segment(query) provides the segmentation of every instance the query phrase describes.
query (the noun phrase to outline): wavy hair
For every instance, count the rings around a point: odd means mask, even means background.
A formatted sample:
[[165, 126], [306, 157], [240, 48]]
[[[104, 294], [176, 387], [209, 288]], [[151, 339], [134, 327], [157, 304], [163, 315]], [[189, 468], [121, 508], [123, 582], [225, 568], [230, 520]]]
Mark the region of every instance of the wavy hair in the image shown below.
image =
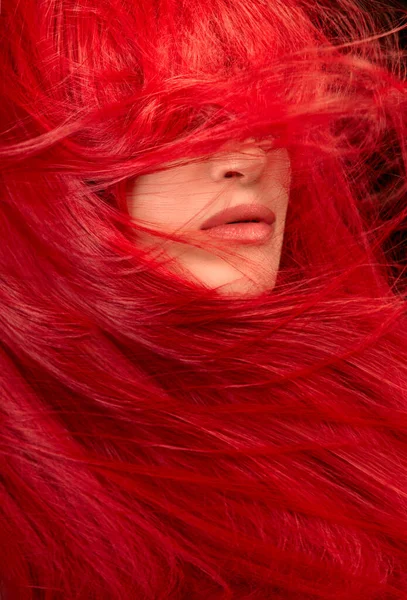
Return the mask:
[[[405, 13], [383, 0], [29, 0], [2, 0], [0, 62], [0, 574], [2, 600], [391, 600], [407, 598], [407, 529], [406, 116], [405, 54], [397, 33], [405, 29]], [[227, 140], [249, 137], [272, 142], [270, 150], [288, 149], [293, 177], [277, 286], [252, 297], [226, 297], [175, 274], [136, 243], [142, 225], [129, 216], [125, 192], [128, 181], [164, 168], [167, 163], [188, 164], [214, 154]]]

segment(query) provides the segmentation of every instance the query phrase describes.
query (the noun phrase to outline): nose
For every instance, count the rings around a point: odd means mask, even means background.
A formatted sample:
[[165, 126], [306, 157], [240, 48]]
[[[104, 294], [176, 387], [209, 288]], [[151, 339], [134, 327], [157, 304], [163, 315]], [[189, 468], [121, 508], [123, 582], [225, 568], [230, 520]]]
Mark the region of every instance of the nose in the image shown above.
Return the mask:
[[266, 167], [267, 156], [265, 151], [256, 145], [254, 138], [250, 138], [241, 143], [229, 143], [225, 149], [215, 155], [209, 162], [209, 175], [213, 181], [220, 181], [234, 177], [239, 179], [239, 182], [243, 185], [247, 185], [253, 183], [261, 177]]

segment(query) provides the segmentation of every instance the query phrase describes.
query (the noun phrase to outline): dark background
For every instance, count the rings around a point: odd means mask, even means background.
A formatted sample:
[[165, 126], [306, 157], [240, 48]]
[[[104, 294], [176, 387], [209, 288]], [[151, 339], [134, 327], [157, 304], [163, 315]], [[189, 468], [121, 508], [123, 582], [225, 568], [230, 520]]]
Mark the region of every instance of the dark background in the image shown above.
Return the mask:
[[[385, 161], [378, 159], [375, 165], [379, 173], [385, 164], [393, 163], [393, 168], [381, 174], [374, 184], [375, 191], [380, 191], [383, 195], [384, 204], [380, 215], [386, 220], [405, 209], [407, 205], [406, 184], [406, 166], [402, 164], [402, 160], [396, 160], [396, 152], [391, 145], [391, 151], [394, 155], [395, 162], [390, 154]], [[407, 299], [407, 219], [399, 225], [398, 230], [394, 232], [384, 245], [388, 258], [394, 262], [393, 274], [395, 290]], [[380, 26], [381, 31], [387, 30], [391, 27], [407, 26], [407, 0], [358, 0], [361, 6], [369, 11]], [[407, 54], [407, 28], [396, 34], [401, 49]], [[390, 205], [386, 205], [386, 197], [390, 197], [392, 192], [396, 189], [399, 191], [397, 199]], [[407, 74], [407, 68], [406, 57], [401, 65], [405, 78]], [[394, 10], [384, 10], [384, 6], [390, 5]]]

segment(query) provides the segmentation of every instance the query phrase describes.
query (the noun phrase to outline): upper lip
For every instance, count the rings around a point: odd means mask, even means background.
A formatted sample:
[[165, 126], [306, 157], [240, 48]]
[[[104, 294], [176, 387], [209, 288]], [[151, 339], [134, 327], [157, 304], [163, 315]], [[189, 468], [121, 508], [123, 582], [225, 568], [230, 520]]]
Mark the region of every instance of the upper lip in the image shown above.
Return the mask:
[[254, 204], [242, 204], [225, 209], [217, 213], [208, 219], [200, 226], [202, 230], [233, 222], [256, 220], [265, 222], [271, 225], [275, 220], [275, 215], [273, 211], [264, 205]]

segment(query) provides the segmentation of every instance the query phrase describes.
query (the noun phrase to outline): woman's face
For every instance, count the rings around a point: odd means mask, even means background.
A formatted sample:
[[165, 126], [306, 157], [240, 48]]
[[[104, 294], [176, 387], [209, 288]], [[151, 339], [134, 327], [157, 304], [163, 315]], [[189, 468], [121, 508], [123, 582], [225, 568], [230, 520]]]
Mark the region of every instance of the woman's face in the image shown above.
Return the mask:
[[[198, 163], [171, 167], [167, 170], [141, 176], [131, 181], [128, 190], [128, 205], [131, 216], [141, 225], [158, 231], [187, 234], [207, 245], [217, 243], [216, 248], [201, 249], [188, 244], [163, 240], [146, 233], [138, 233], [138, 241], [144, 246], [160, 249], [164, 246], [166, 254], [177, 258], [173, 269], [211, 288], [220, 286], [219, 292], [225, 294], [249, 294], [273, 288], [276, 280], [281, 254], [291, 178], [289, 157], [285, 148], [266, 152], [261, 144], [256, 144], [252, 138], [240, 143], [230, 142], [209, 158]], [[269, 208], [275, 214], [275, 221], [271, 226], [264, 223], [233, 225], [201, 230], [206, 221], [220, 211], [238, 206], [249, 205], [255, 212], [252, 218], [256, 218], [256, 208]]]

